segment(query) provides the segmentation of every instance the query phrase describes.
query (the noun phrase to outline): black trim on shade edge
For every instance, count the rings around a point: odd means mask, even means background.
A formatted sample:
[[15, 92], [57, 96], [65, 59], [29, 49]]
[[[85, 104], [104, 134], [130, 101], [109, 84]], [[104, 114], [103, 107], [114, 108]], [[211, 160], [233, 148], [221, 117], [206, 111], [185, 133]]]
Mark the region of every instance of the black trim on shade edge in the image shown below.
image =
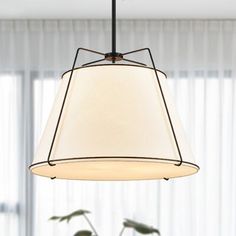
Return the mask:
[[[124, 66], [137, 67], [146, 68], [152, 70], [154, 70], [154, 68], [146, 66], [137, 65], [131, 64], [98, 64], [94, 65], [82, 66], [74, 68], [73, 71], [81, 69], [84, 69], [92, 67], [103, 66]], [[71, 69], [66, 71], [61, 75], [61, 78], [62, 80], [65, 75], [66, 74], [72, 71]], [[155, 70], [161, 73], [165, 75], [164, 76], [166, 77], [167, 80], [167, 76], [166, 73], [158, 69]]]
[[[180, 161], [176, 159], [173, 159], [160, 158], [144, 157], [131, 157], [133, 156], [128, 157], [120, 156], [116, 156], [112, 157], [112, 156], [107, 157], [103, 156], [105, 157], [82, 157], [66, 158], [60, 159], [50, 160], [50, 162], [61, 162], [65, 161], [82, 160], [91, 160], [108, 159], [109, 162], [109, 159], [125, 159], [122, 161], [125, 161], [130, 162], [126, 160], [129, 159], [134, 159], [135, 162], [135, 159], [140, 160], [161, 161], [166, 162], [164, 161], [175, 162], [177, 163]], [[200, 170], [200, 167], [198, 165], [191, 162], [186, 161], [182, 161], [183, 164], [191, 165], [195, 167], [199, 170]], [[33, 164], [29, 166], [29, 170], [30, 169], [35, 166], [40, 165], [47, 163], [49, 162], [45, 161], [41, 161], [43, 162], [38, 162]], [[134, 160], [130, 160], [131, 163]], [[174, 163], [172, 164], [176, 165]]]

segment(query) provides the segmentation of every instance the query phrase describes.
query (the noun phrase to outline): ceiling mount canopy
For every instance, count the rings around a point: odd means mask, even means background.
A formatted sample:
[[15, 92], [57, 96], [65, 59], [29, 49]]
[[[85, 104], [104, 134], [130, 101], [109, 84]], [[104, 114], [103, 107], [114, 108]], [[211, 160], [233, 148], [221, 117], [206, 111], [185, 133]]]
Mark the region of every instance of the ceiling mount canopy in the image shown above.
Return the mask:
[[[35, 174], [52, 178], [94, 180], [130, 180], [153, 179], [166, 179], [190, 175], [195, 173], [200, 169], [193, 161], [192, 153], [184, 136], [184, 132], [173, 104], [168, 88], [165, 74], [156, 68], [150, 49], [144, 48], [124, 53], [116, 52], [116, 0], [112, 0], [112, 51], [108, 53], [103, 53], [83, 48], [78, 48], [75, 57], [71, 70], [63, 74], [61, 84], [33, 163], [30, 167], [31, 171]], [[78, 56], [81, 51], [96, 54], [103, 57], [95, 61], [88, 62], [77, 68], [76, 64]], [[142, 51], [147, 53], [151, 61], [151, 68], [141, 62], [130, 60], [126, 56]], [[127, 64], [117, 64], [118, 60]], [[100, 64], [105, 61], [110, 62], [109, 64]]]

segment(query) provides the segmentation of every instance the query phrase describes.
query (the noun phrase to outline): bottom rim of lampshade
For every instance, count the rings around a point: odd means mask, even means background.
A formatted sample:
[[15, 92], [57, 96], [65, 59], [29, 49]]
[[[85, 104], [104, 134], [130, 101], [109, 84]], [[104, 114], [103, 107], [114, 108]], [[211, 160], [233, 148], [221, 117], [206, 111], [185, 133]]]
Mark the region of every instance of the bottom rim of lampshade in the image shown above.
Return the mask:
[[199, 166], [190, 162], [183, 161], [181, 165], [177, 166], [180, 162], [179, 160], [173, 159], [156, 158], [138, 157], [90, 157], [80, 158], [63, 159], [51, 160], [50, 163], [56, 165], [50, 166], [47, 161], [35, 163], [30, 166], [32, 173], [38, 175], [55, 179], [88, 180], [110, 181], [117, 180], [144, 180], [165, 179], [181, 177], [192, 175], [198, 172]]

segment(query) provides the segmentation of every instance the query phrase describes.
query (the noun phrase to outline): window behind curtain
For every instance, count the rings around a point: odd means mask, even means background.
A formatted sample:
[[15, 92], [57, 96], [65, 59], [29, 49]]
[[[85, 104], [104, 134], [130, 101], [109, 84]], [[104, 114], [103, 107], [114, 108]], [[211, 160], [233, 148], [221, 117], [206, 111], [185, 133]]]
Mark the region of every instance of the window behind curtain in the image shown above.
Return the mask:
[[[81, 219], [72, 220], [70, 224], [52, 222], [47, 219], [53, 215], [62, 215], [81, 208], [91, 210], [92, 214], [90, 216], [101, 235], [118, 235], [122, 225], [123, 218], [130, 218], [157, 226], [165, 236], [214, 235], [218, 230], [213, 226], [220, 221], [222, 229], [232, 236], [233, 228], [229, 228], [230, 222], [233, 222], [231, 208], [227, 208], [227, 204], [233, 204], [231, 182], [234, 175], [230, 166], [232, 160], [234, 133], [234, 122], [233, 118], [235, 114], [235, 95], [236, 83], [229, 73], [225, 73], [221, 78], [217, 71], [204, 73], [200, 71], [190, 74], [186, 71], [168, 73], [174, 77], [168, 79], [179, 113], [185, 127], [187, 135], [201, 169], [197, 176], [170, 181], [108, 182], [97, 183], [84, 181], [51, 180], [44, 178], [36, 177], [35, 212], [35, 219], [37, 223], [34, 236], [52, 235], [54, 236], [73, 235], [77, 229], [88, 229], [86, 223]], [[34, 80], [34, 94], [35, 138], [37, 139], [46, 121], [55, 94], [58, 81], [50, 78]], [[132, 235], [132, 231], [127, 231], [124, 235]]]
[[[169, 74], [174, 80], [169, 79], [179, 111], [201, 169], [197, 175], [174, 181], [150, 181], [135, 183], [95, 183], [87, 182], [51, 180], [30, 175], [27, 169], [32, 157], [33, 138], [36, 144], [44, 122], [40, 117], [34, 117], [35, 136], [33, 134], [31, 121], [33, 114], [41, 116], [42, 110], [46, 119], [49, 111], [49, 102], [55, 90], [44, 94], [43, 109], [40, 109], [41, 94], [36, 105], [34, 100], [33, 87], [33, 79], [60, 78], [55, 75], [44, 74], [45, 70], [54, 71], [70, 69], [76, 48], [81, 46], [108, 52], [110, 45], [110, 21], [99, 20], [0, 20], [0, 105], [0, 135], [2, 141], [10, 137], [9, 142], [0, 142], [0, 236], [50, 236], [73, 235], [81, 221], [79, 218], [68, 225], [52, 223], [47, 220], [52, 214], [63, 214], [83, 207], [93, 211], [92, 218], [102, 235], [117, 235], [120, 229], [123, 216], [159, 226], [163, 236], [236, 236], [236, 230], [236, 145], [236, 78], [235, 74], [236, 48], [236, 20], [230, 20], [125, 20], [118, 21], [118, 46], [122, 52], [146, 46], [151, 47], [157, 67], [165, 71], [174, 70]], [[13, 120], [10, 112], [4, 113], [4, 106], [17, 113]], [[23, 71], [22, 86], [17, 71]], [[84, 63], [89, 57], [81, 55]], [[14, 165], [18, 159], [19, 167], [14, 169]], [[33, 189], [29, 181], [35, 180]], [[16, 73], [1, 73], [4, 71], [11, 71]], [[18, 129], [12, 130], [17, 123]], [[9, 91], [6, 85], [10, 81]], [[33, 234], [30, 226], [34, 227]], [[18, 151], [13, 154], [13, 149]], [[199, 70], [196, 74], [194, 70]]]
[[19, 75], [8, 73], [0, 73], [0, 111], [1, 109], [0, 118], [0, 235], [5, 236], [18, 236], [19, 228], [19, 217], [20, 213], [19, 190], [20, 187], [19, 182], [19, 162], [21, 158], [21, 142], [22, 138], [20, 132], [21, 112], [20, 108], [21, 98], [21, 78]]
[[[58, 224], [48, 221], [49, 217], [55, 214], [64, 214], [80, 208], [84, 208], [92, 211], [91, 218], [102, 235], [118, 234], [124, 217], [130, 218], [157, 226], [165, 236], [183, 236], [191, 234], [198, 235], [208, 232], [209, 236], [218, 230], [214, 226], [217, 222], [221, 222], [221, 229], [229, 235], [233, 235], [235, 215], [234, 206], [235, 189], [233, 184], [236, 176], [234, 172], [235, 165], [233, 153], [235, 153], [234, 141], [235, 137], [235, 99], [236, 83], [229, 73], [224, 73], [222, 78], [217, 72], [199, 73], [194, 74], [193, 79], [187, 72], [174, 75], [175, 79], [168, 80], [174, 96], [179, 112], [198, 161], [202, 168], [197, 177], [191, 177], [171, 182], [156, 181], [105, 183], [99, 183], [79, 181], [53, 180], [39, 177], [35, 178], [35, 192], [33, 202], [35, 210], [34, 215], [34, 236], [41, 236], [48, 235], [57, 236], [72, 235], [79, 227], [88, 228], [85, 222], [80, 219], [73, 221], [69, 225], [64, 223]], [[0, 105], [1, 109], [0, 122], [0, 223], [0, 235], [9, 236], [19, 236], [21, 212], [20, 193], [22, 189], [21, 181], [22, 179], [20, 165], [22, 149], [22, 98], [22, 80], [20, 74], [2, 73], [0, 77]], [[59, 80], [54, 79], [55, 75], [50, 76], [46, 74], [42, 76], [32, 76], [33, 96], [30, 102], [33, 106], [34, 124], [34, 139], [38, 140], [47, 119], [57, 88]], [[186, 221], [190, 223], [185, 227]], [[131, 235], [130, 231], [125, 235]], [[195, 227], [196, 231], [192, 232]]]

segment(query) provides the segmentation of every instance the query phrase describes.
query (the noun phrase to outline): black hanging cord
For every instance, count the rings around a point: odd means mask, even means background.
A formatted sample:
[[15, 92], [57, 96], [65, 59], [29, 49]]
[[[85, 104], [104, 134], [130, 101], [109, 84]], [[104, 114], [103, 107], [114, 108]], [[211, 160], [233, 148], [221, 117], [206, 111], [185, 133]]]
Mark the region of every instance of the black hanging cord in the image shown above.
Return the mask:
[[112, 0], [112, 14], [111, 31], [111, 52], [105, 54], [105, 60], [110, 61], [113, 63], [116, 63], [118, 61], [122, 61], [123, 59], [123, 54], [116, 51], [116, 0]]
[[116, 0], [112, 0], [112, 53], [115, 54], [116, 54]]

